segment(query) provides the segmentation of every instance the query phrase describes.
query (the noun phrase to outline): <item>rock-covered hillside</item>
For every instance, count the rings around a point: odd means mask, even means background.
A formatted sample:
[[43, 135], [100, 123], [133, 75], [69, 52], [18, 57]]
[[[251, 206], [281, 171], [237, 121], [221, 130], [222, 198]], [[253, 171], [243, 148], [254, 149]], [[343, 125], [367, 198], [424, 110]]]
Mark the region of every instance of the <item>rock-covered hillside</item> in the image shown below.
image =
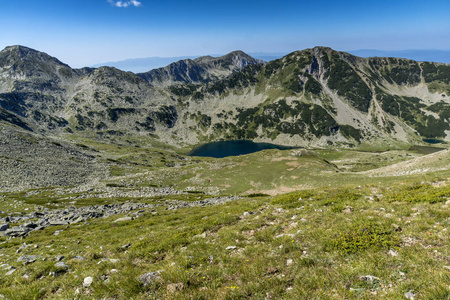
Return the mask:
[[235, 51], [221, 57], [216, 57], [206, 56], [193, 59], [185, 59], [171, 64], [163, 68], [155, 69], [145, 73], [138, 74], [138, 76], [150, 82], [155, 85], [170, 85], [176, 83], [205, 83], [211, 81], [220, 79], [230, 75], [233, 71], [238, 71], [249, 65], [265, 63], [263, 61], [255, 59], [241, 51]]
[[450, 65], [393, 58], [361, 58], [323, 47], [294, 52], [282, 58], [265, 64], [239, 51], [218, 58], [208, 57], [180, 61], [163, 68], [140, 74], [125, 72], [110, 67], [74, 69], [44, 53], [21, 46], [11, 46], [0, 52], [0, 120], [31, 131], [53, 135], [64, 133], [95, 134], [99, 137], [122, 135], [151, 136], [165, 143], [176, 145], [189, 145], [221, 139], [248, 139], [300, 146], [358, 146], [367, 144], [385, 146], [416, 143], [427, 137], [450, 141]]

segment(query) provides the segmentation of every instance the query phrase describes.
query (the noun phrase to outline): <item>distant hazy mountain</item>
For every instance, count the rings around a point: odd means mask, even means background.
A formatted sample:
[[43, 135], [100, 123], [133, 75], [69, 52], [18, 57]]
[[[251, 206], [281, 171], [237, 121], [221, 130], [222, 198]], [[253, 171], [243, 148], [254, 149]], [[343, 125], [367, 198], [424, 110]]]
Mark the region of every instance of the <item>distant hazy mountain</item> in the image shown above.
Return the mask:
[[[142, 73], [147, 72], [151, 70], [161, 68], [167, 66], [172, 63], [182, 60], [191, 59], [195, 59], [202, 56], [199, 55], [195, 56], [166, 57], [153, 57], [141, 58], [129, 59], [120, 61], [100, 63], [92, 66], [92, 67], [97, 68], [103, 66], [115, 67], [116, 68], [125, 71], [130, 71], [136, 73]], [[248, 54], [254, 58], [259, 59], [267, 62], [276, 59], [281, 58], [288, 53], [274, 53], [257, 52]], [[224, 54], [215, 55], [214, 53], [209, 56], [221, 56]]]
[[426, 50], [409, 50], [389, 51], [385, 51], [370, 49], [360, 49], [362, 50], [347, 51], [350, 53], [357, 56], [364, 57], [389, 57], [404, 58], [413, 60], [418, 61], [439, 62], [444, 63], [450, 63], [450, 50], [432, 50], [434, 49]]
[[277, 59], [281, 58], [289, 53], [287, 52], [274, 53], [258, 52], [253, 52], [248, 54], [252, 56], [252, 57], [263, 60], [267, 62]]
[[120, 61], [112, 62], [107, 62], [94, 65], [91, 67], [96, 67], [94, 68], [105, 66], [114, 67], [124, 71], [130, 71], [136, 73], [141, 73], [149, 71], [158, 68], [166, 66], [172, 63], [180, 60], [189, 59], [193, 59], [199, 56], [182, 56], [180, 57], [153, 57], [141, 58], [129, 59]]

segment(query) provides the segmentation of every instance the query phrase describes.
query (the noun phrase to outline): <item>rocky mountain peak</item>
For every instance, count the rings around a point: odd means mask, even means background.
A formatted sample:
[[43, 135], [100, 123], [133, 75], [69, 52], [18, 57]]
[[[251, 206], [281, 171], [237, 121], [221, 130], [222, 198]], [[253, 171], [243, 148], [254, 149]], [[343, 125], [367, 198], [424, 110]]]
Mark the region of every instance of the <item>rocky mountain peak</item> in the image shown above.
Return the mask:
[[73, 72], [71, 68], [66, 64], [63, 63], [56, 58], [42, 52], [20, 45], [16, 45], [7, 47], [0, 52], [0, 65], [12, 78], [16, 78], [43, 77], [47, 78], [51, 77], [55, 78], [63, 75], [72, 76]]
[[186, 59], [175, 62], [165, 67], [152, 70], [148, 72], [139, 74], [140, 77], [154, 84], [161, 85], [170, 85], [176, 83], [203, 83], [227, 77], [233, 72], [238, 71], [251, 64], [263, 64], [264, 61], [256, 59], [241, 51], [234, 51], [226, 55], [218, 57], [206, 56], [199, 57], [195, 59]]
[[8, 46], [4, 48], [1, 52], [1, 53], [14, 52], [18, 52], [24, 54], [32, 52], [37, 53], [38, 51], [28, 47], [20, 45], [11, 45], [13, 46]]
[[217, 57], [205, 56], [194, 59], [195, 62], [206, 68], [218, 68], [235, 69], [233, 68], [241, 69], [250, 64], [264, 63], [264, 61], [256, 59], [247, 54], [240, 50], [238, 50], [229, 53], [223, 56]]
[[6, 61], [22, 60], [35, 61], [39, 61], [48, 63], [51, 62], [66, 66], [68, 66], [63, 63], [56, 58], [49, 55], [43, 52], [38, 51], [31, 48], [19, 45], [15, 45], [13, 46], [9, 46], [4, 49], [0, 52], [0, 63], [4, 63]]

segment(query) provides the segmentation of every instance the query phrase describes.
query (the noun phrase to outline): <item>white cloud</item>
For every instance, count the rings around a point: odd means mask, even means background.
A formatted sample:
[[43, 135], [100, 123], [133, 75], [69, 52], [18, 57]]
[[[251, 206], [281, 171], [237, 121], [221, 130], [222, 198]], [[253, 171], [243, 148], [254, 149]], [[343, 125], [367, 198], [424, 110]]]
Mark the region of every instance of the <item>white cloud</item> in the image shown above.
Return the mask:
[[142, 3], [140, 1], [134, 0], [128, 1], [124, 1], [108, 0], [108, 2], [112, 5], [117, 7], [121, 7], [125, 8], [131, 6], [137, 7], [142, 6]]

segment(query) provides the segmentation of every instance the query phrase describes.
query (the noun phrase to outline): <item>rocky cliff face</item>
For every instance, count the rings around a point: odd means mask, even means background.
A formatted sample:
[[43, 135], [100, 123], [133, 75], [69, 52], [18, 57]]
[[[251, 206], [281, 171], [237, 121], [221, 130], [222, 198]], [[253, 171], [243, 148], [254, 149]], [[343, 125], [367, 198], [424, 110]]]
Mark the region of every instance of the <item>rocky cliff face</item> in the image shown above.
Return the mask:
[[263, 64], [263, 61], [255, 59], [241, 51], [235, 51], [221, 57], [216, 57], [206, 56], [197, 58], [193, 60], [189, 59], [179, 61], [171, 64], [163, 68], [159, 68], [145, 73], [137, 74], [142, 78], [150, 82], [155, 85], [167, 86], [176, 83], [204, 83], [227, 77], [233, 72], [238, 71], [251, 64]]
[[450, 65], [391, 58], [361, 58], [323, 47], [294, 52], [280, 59], [265, 64], [239, 51], [218, 58], [206, 57], [182, 61], [140, 75], [107, 67], [75, 70], [45, 54], [22, 46], [13, 46], [0, 51], [0, 121], [29, 130], [57, 135], [62, 132], [94, 133], [99, 137], [111, 135], [151, 135], [163, 142], [176, 145], [187, 145], [222, 139], [248, 139], [300, 146], [341, 146], [348, 147], [370, 145], [393, 146], [420, 142], [424, 137], [450, 141]]

